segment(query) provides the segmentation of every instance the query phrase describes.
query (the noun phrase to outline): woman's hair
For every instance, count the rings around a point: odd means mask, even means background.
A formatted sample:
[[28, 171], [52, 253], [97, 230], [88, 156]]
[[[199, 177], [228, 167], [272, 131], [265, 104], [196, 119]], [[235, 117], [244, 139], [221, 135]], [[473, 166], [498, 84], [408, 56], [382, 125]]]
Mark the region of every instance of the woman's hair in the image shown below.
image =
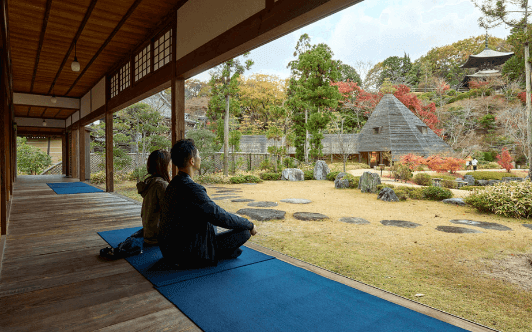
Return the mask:
[[171, 152], [171, 158], [173, 163], [176, 167], [181, 168], [185, 167], [189, 160], [197, 155], [197, 150], [194, 143], [194, 140], [190, 139], [181, 139], [172, 147]]
[[162, 177], [165, 181], [170, 182], [170, 178], [168, 170], [168, 166], [171, 159], [170, 152], [163, 150], [154, 150], [149, 156], [147, 162], [147, 173], [153, 177], [157, 176]]

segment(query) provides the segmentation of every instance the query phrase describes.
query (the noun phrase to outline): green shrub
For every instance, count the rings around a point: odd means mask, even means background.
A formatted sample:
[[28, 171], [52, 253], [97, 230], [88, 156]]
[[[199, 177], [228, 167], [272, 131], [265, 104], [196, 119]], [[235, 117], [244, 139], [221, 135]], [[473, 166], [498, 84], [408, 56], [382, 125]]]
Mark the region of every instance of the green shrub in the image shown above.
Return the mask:
[[409, 196], [409, 194], [406, 188], [407, 187], [402, 187], [394, 189], [394, 191], [396, 195], [400, 201], [406, 201]]
[[413, 180], [416, 184], [420, 185], [427, 186], [432, 184], [432, 178], [429, 174], [423, 173], [419, 173], [414, 176]]
[[397, 164], [394, 168], [392, 172], [393, 175], [395, 179], [397, 179], [405, 181], [405, 182], [411, 179], [413, 174], [407, 165]]
[[504, 177], [520, 177], [520, 175], [511, 173], [504, 172], [490, 171], [476, 171], [474, 172], [470, 172], [466, 173], [466, 175], [470, 175], [474, 177], [476, 181], [477, 180], [500, 180]]
[[195, 177], [195, 182], [205, 184], [227, 184], [231, 183], [230, 178], [226, 177], [223, 176], [223, 173], [209, 173], [198, 176], [196, 179]]
[[478, 165], [478, 169], [501, 169], [501, 166], [496, 162], [489, 162], [487, 163], [479, 163]]
[[345, 179], [348, 179], [349, 183], [349, 188], [358, 188], [360, 179], [360, 177], [356, 177], [350, 174], [346, 174]]
[[492, 186], [485, 187], [479, 190], [475, 190], [472, 194], [465, 198], [465, 202], [471, 205], [481, 212], [488, 212], [502, 215], [508, 217], [523, 219], [532, 217], [532, 182], [526, 181], [522, 182], [516, 182], [498, 183]]
[[266, 159], [262, 161], [259, 166], [259, 169], [264, 170], [273, 170], [273, 165], [270, 161], [269, 159]]
[[327, 175], [327, 180], [332, 181], [334, 181], [336, 177], [339, 173], [342, 173], [339, 171], [335, 171], [333, 172], [329, 172]]
[[457, 185], [456, 181], [454, 179], [452, 180], [448, 179], [444, 179], [441, 181], [441, 185], [445, 188], [454, 189], [456, 189]]
[[260, 173], [260, 178], [263, 180], [271, 181], [280, 180], [282, 176], [282, 173], [262, 173], [261, 175]]
[[408, 194], [411, 199], [421, 200], [425, 198], [424, 196], [423, 189], [424, 188], [416, 187], [407, 187]]
[[235, 176], [230, 178], [230, 182], [234, 184], [246, 183], [247, 182], [245, 178], [242, 176]]
[[142, 166], [137, 168], [130, 173], [128, 175], [128, 180], [133, 181], [140, 181], [144, 179], [144, 178], [147, 174], [146, 166]]
[[386, 187], [388, 188], [392, 188], [393, 189], [397, 187], [395, 186], [390, 184], [386, 184], [382, 183], [377, 185], [377, 190], [379, 191]]
[[290, 157], [283, 159], [283, 166], [286, 168], [295, 168], [297, 167], [297, 163], [295, 158]]
[[98, 171], [100, 172], [91, 173], [90, 176], [90, 182], [96, 184], [102, 184], [106, 182], [106, 175], [105, 171]]
[[[372, 168], [367, 164], [365, 163], [361, 163], [355, 162], [349, 165], [352, 165], [352, 168], [357, 169], [368, 169]], [[350, 168], [351, 170], [351, 167]]]
[[252, 175], [245, 175], [243, 176], [245, 179], [247, 184], [248, 183], [259, 183], [263, 182], [259, 177]]
[[314, 178], [314, 171], [312, 170], [307, 170], [303, 171], [304, 173], [304, 179], [307, 180], [313, 180]]
[[452, 193], [449, 189], [445, 188], [437, 187], [433, 186], [423, 187], [422, 189], [424, 199], [439, 201], [453, 197]]
[[484, 187], [482, 186], [473, 186], [465, 185], [467, 186], [462, 186], [462, 187], [458, 189], [462, 190], [471, 191], [477, 189], [481, 189]]

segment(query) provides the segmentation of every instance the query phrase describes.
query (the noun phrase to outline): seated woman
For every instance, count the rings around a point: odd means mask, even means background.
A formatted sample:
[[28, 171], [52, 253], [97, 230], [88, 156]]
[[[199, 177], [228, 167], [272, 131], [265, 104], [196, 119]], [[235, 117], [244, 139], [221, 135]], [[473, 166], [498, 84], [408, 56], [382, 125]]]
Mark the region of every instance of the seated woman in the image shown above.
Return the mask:
[[143, 227], [144, 245], [158, 245], [157, 236], [161, 213], [161, 203], [170, 179], [168, 170], [171, 157], [169, 152], [162, 150], [154, 150], [149, 156], [147, 162], [147, 170], [149, 177], [142, 182], [137, 183], [138, 193], [143, 197], [143, 201], [141, 213]]
[[[216, 265], [218, 260], [238, 257], [243, 252], [240, 248], [251, 236], [256, 234], [256, 227], [247, 219], [225, 211], [209, 198], [204, 187], [196, 183], [192, 180], [194, 173], [200, 169], [201, 159], [193, 141], [188, 139], [184, 139], [177, 142], [171, 150], [172, 163], [179, 168], [179, 173], [172, 180], [168, 186], [162, 205], [162, 212], [158, 238], [161, 251], [164, 258], [169, 264], [177, 264], [182, 268], [197, 268], [212, 265]], [[215, 233], [213, 225], [230, 229], [230, 231], [219, 234]]]

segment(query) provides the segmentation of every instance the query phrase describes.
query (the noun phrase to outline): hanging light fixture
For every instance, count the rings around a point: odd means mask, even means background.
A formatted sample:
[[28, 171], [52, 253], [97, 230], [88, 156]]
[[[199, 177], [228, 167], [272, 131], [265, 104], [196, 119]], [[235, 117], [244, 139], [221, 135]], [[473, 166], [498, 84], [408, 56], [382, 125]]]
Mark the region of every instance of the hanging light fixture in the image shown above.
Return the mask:
[[55, 96], [54, 90], [54, 86], [52, 86], [52, 96], [50, 101], [54, 104], [57, 103], [57, 98]]
[[80, 70], [80, 64], [77, 59], [76, 48], [77, 40], [75, 43], [75, 56], [74, 60], [71, 64], [71, 67], [72, 71], [77, 72], [81, 71]]
[[46, 120], [44, 119], [43, 118], [43, 123], [42, 124], [44, 127], [47, 126]]

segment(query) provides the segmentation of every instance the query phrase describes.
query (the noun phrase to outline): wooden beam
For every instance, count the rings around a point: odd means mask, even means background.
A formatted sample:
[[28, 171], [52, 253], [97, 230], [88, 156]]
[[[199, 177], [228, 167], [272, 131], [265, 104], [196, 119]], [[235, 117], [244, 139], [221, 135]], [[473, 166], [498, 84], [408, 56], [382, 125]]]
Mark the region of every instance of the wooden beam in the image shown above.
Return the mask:
[[[172, 79], [171, 92], [171, 128], [172, 146], [179, 140], [185, 138], [185, 80], [181, 79], [174, 78]], [[174, 177], [177, 173], [176, 166], [172, 167], [172, 173]]]
[[179, 78], [187, 79], [219, 64], [269, 42], [304, 26], [359, 2], [363, 0], [285, 0], [277, 1], [270, 7], [264, 9], [235, 26], [176, 61], [176, 73]]
[[106, 153], [105, 157], [106, 163], [106, 192], [114, 192], [114, 181], [113, 177], [114, 175], [113, 166], [114, 168], [113, 161], [113, 113], [108, 111], [105, 114], [105, 129], [106, 137], [105, 135], [106, 149]]
[[71, 53], [85, 26], [98, 0], [92, 0], [88, 8], [72, 42], [66, 54], [65, 55], [53, 81], [47, 94], [49, 94], [52, 92], [56, 82], [66, 63]]
[[47, 26], [49, 16], [52, 2], [52, 0], [47, 0], [44, 14], [43, 21], [40, 34], [39, 42], [37, 50], [37, 54], [35, 60], [34, 68], [30, 89], [30, 94], [33, 90], [34, 84], [37, 72], [40, 56]]
[[133, 13], [134, 11], [143, 0], [136, 0], [130, 7], [126, 13], [102, 45], [88, 63], [87, 63], [82, 71], [65, 94], [66, 97], [70, 92], [92, 64], [98, 57], [105, 48], [127, 20]]

